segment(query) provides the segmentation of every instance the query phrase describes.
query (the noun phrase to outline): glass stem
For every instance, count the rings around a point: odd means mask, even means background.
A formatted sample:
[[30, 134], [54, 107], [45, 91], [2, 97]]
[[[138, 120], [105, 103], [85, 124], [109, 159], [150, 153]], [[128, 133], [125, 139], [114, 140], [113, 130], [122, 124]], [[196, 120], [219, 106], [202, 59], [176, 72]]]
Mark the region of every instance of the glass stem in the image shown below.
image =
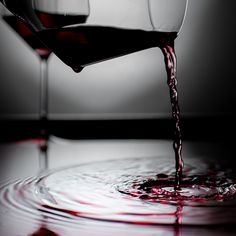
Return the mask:
[[40, 103], [39, 110], [40, 120], [47, 120], [48, 114], [48, 66], [47, 59], [43, 58], [41, 58], [40, 63]]

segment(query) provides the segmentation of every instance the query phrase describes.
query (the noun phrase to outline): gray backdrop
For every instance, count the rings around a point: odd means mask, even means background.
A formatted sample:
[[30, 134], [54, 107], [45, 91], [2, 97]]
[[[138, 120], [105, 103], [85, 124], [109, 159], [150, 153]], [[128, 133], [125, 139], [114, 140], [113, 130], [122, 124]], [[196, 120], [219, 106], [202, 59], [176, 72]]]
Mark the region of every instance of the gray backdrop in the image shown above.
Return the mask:
[[[168, 90], [162, 54], [159, 49], [151, 49], [93, 65], [86, 68], [79, 74], [75, 74], [71, 69], [65, 65], [54, 55], [49, 60], [49, 112], [50, 118], [59, 119], [100, 118], [124, 118], [161, 117], [170, 115], [170, 107]], [[235, 44], [236, 40], [235, 34], [236, 24], [236, 0], [230, 0], [190, 0], [185, 23], [179, 36], [176, 41], [176, 48], [178, 59], [178, 84], [180, 104], [183, 116], [194, 115], [192, 116], [234, 114], [236, 100], [234, 91], [236, 83], [234, 56], [236, 52]], [[39, 100], [39, 59], [25, 43], [1, 20], [0, 25], [0, 77], [1, 81], [0, 92], [0, 110], [1, 118], [38, 118]]]

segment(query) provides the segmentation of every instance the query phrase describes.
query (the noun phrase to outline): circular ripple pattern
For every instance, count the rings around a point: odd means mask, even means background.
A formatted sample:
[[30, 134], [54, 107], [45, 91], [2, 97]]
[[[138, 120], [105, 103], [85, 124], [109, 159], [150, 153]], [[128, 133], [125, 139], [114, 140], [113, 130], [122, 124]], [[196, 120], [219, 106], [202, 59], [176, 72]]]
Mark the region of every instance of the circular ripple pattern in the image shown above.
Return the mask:
[[213, 163], [204, 163], [195, 159], [186, 164], [181, 190], [176, 192], [173, 187], [174, 183], [174, 166], [171, 159], [164, 157], [135, 159], [100, 162], [63, 169], [38, 177], [32, 178], [6, 185], [1, 188], [1, 214], [8, 212], [14, 212], [14, 217], [21, 219], [26, 218], [30, 221], [52, 223], [56, 225], [75, 226], [84, 222], [96, 222], [100, 221], [121, 222], [139, 224], [162, 224], [174, 225], [178, 224], [195, 225], [236, 223], [236, 178], [232, 171], [220, 168]]

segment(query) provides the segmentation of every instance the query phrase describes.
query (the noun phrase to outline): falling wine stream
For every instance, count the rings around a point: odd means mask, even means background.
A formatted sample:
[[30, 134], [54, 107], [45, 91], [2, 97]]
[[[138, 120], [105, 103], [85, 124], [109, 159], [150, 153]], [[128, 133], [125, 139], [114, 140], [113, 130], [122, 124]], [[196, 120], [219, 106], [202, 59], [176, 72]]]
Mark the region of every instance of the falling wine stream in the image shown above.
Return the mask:
[[177, 61], [175, 52], [174, 47], [174, 43], [175, 42], [171, 41], [167, 43], [161, 48], [161, 49], [164, 55], [167, 74], [167, 82], [169, 87], [170, 93], [170, 98], [172, 109], [172, 116], [175, 123], [175, 133], [173, 145], [174, 150], [175, 154], [176, 169], [175, 180], [175, 190], [180, 190], [181, 188], [181, 182], [183, 167], [184, 165], [182, 157], [182, 137], [180, 123], [180, 110], [178, 102], [177, 83]]

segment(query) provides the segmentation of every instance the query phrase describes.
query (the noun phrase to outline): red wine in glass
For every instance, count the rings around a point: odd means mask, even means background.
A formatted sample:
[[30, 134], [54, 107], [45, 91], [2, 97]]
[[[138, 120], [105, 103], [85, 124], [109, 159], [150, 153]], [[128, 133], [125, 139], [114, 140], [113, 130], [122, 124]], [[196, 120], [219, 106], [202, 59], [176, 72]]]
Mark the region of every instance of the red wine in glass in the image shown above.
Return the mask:
[[49, 13], [37, 10], [35, 10], [35, 13], [40, 21], [43, 27], [48, 28], [58, 28], [69, 25], [85, 23], [87, 19], [88, 16], [87, 15], [65, 14]]
[[46, 59], [50, 56], [51, 52], [51, 50], [46, 47], [35, 35], [30, 29], [27, 25], [27, 24], [15, 16], [13, 15], [6, 15], [4, 16], [3, 17], [4, 21], [19, 35], [23, 38], [26, 43], [38, 54], [41, 58]]
[[164, 32], [150, 32], [142, 30], [127, 29], [97, 26], [81, 26], [83, 25], [71, 27], [46, 30], [37, 33], [38, 37], [66, 64], [76, 70], [79, 68], [98, 62], [135, 52], [149, 48], [165, 45], [165, 43], [174, 40], [177, 35], [176, 31], [168, 33]]

